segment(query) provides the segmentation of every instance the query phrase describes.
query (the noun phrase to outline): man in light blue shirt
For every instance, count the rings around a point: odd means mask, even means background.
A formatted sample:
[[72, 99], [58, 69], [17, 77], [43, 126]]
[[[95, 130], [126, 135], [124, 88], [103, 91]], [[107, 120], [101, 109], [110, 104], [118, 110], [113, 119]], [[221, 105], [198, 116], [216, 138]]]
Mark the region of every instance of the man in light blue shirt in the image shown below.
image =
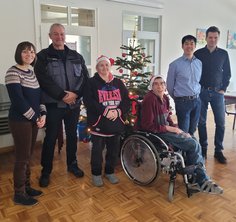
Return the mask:
[[187, 35], [182, 38], [182, 42], [183, 56], [173, 61], [169, 66], [167, 78], [167, 89], [170, 96], [174, 99], [176, 112], [178, 123], [179, 128], [193, 136], [193, 135], [196, 130], [200, 115], [201, 103], [199, 96], [201, 88], [200, 81], [202, 70], [202, 62], [193, 55], [194, 51], [196, 47], [196, 38], [191, 35]]

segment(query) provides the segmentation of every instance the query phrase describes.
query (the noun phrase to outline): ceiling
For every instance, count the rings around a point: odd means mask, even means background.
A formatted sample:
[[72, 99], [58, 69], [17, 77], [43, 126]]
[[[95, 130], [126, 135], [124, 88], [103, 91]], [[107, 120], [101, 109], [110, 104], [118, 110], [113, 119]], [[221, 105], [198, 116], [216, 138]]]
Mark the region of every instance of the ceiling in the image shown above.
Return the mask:
[[165, 8], [164, 7], [164, 0], [106, 0], [109, 1], [121, 3], [136, 5], [144, 6], [149, 7], [161, 9]]

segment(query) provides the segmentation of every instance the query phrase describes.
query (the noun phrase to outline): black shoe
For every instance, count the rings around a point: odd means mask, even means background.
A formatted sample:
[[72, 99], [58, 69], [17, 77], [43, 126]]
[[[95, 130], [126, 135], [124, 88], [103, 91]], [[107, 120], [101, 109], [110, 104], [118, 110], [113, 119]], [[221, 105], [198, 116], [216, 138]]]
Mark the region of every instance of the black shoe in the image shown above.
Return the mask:
[[24, 193], [22, 194], [16, 194], [14, 195], [14, 199], [13, 199], [15, 204], [25, 205], [28, 206], [32, 206], [38, 204], [38, 200], [35, 199], [28, 195], [29, 194]]
[[70, 172], [76, 176], [77, 177], [83, 177], [84, 176], [84, 172], [76, 165], [78, 164], [73, 164], [68, 167], [68, 172]]
[[42, 174], [39, 180], [39, 186], [42, 187], [47, 187], [49, 184], [49, 175], [46, 175]]
[[207, 159], [207, 148], [206, 147], [202, 147], [202, 157], [205, 159]]
[[28, 195], [32, 197], [39, 196], [40, 196], [44, 193], [42, 191], [34, 189], [30, 187], [26, 187], [26, 189], [25, 190]]
[[224, 156], [222, 152], [215, 152], [214, 157], [219, 163], [226, 164], [227, 162], [227, 160]]

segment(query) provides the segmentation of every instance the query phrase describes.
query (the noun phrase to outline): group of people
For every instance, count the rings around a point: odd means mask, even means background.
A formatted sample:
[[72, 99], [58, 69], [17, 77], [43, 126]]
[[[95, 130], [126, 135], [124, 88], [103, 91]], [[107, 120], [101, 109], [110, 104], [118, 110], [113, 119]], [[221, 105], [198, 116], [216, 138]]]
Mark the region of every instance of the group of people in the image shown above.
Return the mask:
[[124, 130], [125, 115], [129, 109], [129, 103], [128, 92], [122, 81], [114, 77], [111, 73], [111, 63], [108, 57], [102, 56], [97, 59], [96, 70], [94, 77], [89, 79], [89, 74], [83, 58], [79, 53], [74, 50], [69, 49], [65, 44], [65, 29], [63, 25], [56, 23], [50, 27], [49, 36], [52, 41], [48, 48], [41, 50], [36, 56], [36, 50], [34, 45], [28, 41], [19, 43], [15, 52], [15, 58], [16, 64], [7, 70], [5, 81], [11, 102], [11, 106], [9, 112], [9, 124], [15, 146], [15, 158], [13, 175], [14, 181], [14, 195], [13, 199], [16, 204], [27, 205], [31, 206], [38, 203], [37, 197], [42, 195], [42, 191], [32, 188], [30, 184], [30, 161], [37, 137], [38, 129], [45, 126], [46, 132], [42, 147], [41, 158], [41, 164], [42, 168], [39, 183], [39, 187], [47, 187], [50, 182], [50, 177], [53, 167], [53, 160], [56, 141], [61, 125], [62, 120], [64, 122], [66, 138], [66, 155], [67, 171], [71, 173], [76, 177], [84, 177], [84, 171], [79, 168], [77, 158], [77, 127], [82, 97], [87, 107], [88, 118], [88, 122], [91, 126], [92, 141], [91, 162], [92, 181], [95, 186], [103, 186], [102, 174], [103, 152], [105, 146], [107, 151], [105, 169], [105, 178], [113, 184], [120, 182], [115, 175], [114, 171], [119, 152], [120, 133]]
[[198, 49], [195, 53], [194, 51], [196, 47], [196, 38], [190, 35], [184, 36], [182, 40], [183, 56], [177, 59], [170, 64], [167, 76], [167, 89], [170, 95], [173, 99], [175, 103], [176, 112], [179, 128], [188, 133], [189, 133], [192, 137], [198, 125], [199, 139], [203, 157], [207, 160], [207, 150], [208, 146], [207, 129], [206, 125], [208, 105], [210, 104], [214, 115], [215, 125], [215, 136], [214, 143], [215, 149], [214, 156], [217, 161], [222, 164], [226, 164], [227, 160], [222, 151], [225, 128], [225, 115], [224, 94], [229, 84], [231, 73], [229, 58], [227, 51], [217, 47], [217, 44], [220, 36], [220, 32], [218, 28], [213, 25], [206, 30], [206, 40], [207, 44], [204, 48]]
[[[47, 187], [50, 183], [50, 176], [53, 169], [53, 157], [57, 136], [61, 126], [61, 122], [64, 121], [66, 140], [66, 157], [67, 171], [71, 173], [76, 177], [84, 177], [84, 172], [78, 167], [77, 154], [77, 125], [80, 112], [80, 107], [82, 99], [87, 109], [87, 122], [91, 129], [91, 139], [92, 143], [91, 156], [91, 165], [92, 183], [98, 187], [103, 186], [103, 151], [106, 147], [104, 178], [114, 185], [120, 181], [115, 174], [115, 168], [120, 148], [120, 134], [124, 131], [125, 117], [129, 110], [130, 102], [127, 89], [122, 81], [111, 74], [111, 61], [107, 56], [101, 55], [96, 62], [96, 74], [90, 78], [83, 57], [77, 52], [68, 48], [65, 44], [65, 29], [63, 25], [56, 23], [50, 27], [49, 36], [52, 41], [50, 46], [36, 54], [35, 46], [29, 42], [21, 42], [17, 47], [15, 53], [16, 64], [7, 71], [5, 80], [11, 102], [9, 113], [9, 124], [15, 146], [15, 159], [13, 175], [14, 181], [14, 203], [24, 205], [34, 205], [38, 203], [37, 197], [42, 195], [42, 191], [32, 188], [30, 184], [30, 161], [37, 137], [38, 129], [45, 126], [46, 132], [42, 147], [41, 160], [42, 169], [39, 181], [39, 187]], [[167, 79], [167, 89], [175, 101], [179, 127], [173, 123], [170, 114], [169, 100], [165, 93], [166, 84], [162, 76], [155, 76], [150, 82], [150, 90], [144, 98], [142, 104], [142, 118], [141, 123], [142, 129], [158, 133], [163, 140], [168, 142], [186, 152], [186, 165], [196, 165], [194, 186], [200, 191], [218, 194], [222, 193], [223, 189], [210, 180], [206, 172], [202, 155], [206, 158], [207, 141], [206, 128], [206, 114], [208, 102], [212, 105], [216, 123], [215, 156], [219, 162], [223, 162], [222, 144], [224, 131], [223, 94], [229, 83], [230, 73], [228, 53], [216, 46], [220, 31], [215, 27], [210, 27], [207, 31], [207, 46], [193, 54], [196, 44], [195, 37], [188, 35], [183, 38], [182, 43], [184, 54], [181, 58], [171, 63]], [[196, 129], [198, 123], [199, 125], [200, 145], [193, 135]]]

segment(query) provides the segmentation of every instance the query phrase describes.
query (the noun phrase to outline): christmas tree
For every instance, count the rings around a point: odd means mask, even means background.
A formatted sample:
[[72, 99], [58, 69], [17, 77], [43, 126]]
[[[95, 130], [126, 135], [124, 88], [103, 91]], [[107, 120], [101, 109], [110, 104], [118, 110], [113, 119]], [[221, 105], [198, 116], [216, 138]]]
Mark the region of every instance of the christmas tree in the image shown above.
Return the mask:
[[79, 141], [81, 141], [85, 143], [89, 142], [91, 138], [90, 132], [90, 128], [87, 127], [87, 112], [85, 107], [83, 103], [82, 103], [80, 107], [80, 115], [78, 121], [78, 126], [77, 124], [78, 131], [77, 129], [78, 133]]
[[145, 48], [143, 48], [140, 44], [136, 46], [137, 38], [136, 40], [135, 35], [134, 33], [133, 38], [130, 42], [129, 46], [123, 45], [119, 48], [123, 50], [122, 55], [122, 57], [117, 57], [114, 64], [118, 66], [117, 71], [118, 69], [121, 75], [122, 76], [118, 76], [119, 79], [120, 77], [128, 89], [131, 96], [132, 95], [139, 95], [137, 96], [142, 97], [146, 94], [148, 85], [152, 74], [151, 72], [145, 72], [144, 70], [151, 61], [150, 60], [151, 56], [147, 56], [144, 52]]
[[150, 60], [151, 56], [146, 56], [144, 50], [146, 49], [139, 44], [137, 44], [137, 40], [135, 37], [135, 31], [133, 37], [130, 42], [128, 46], [123, 45], [119, 48], [122, 49], [122, 57], [117, 57], [114, 64], [118, 66], [117, 68], [121, 75], [116, 77], [122, 79], [129, 91], [129, 95], [130, 99], [134, 99], [131, 104], [131, 108], [126, 120], [127, 126], [133, 127], [137, 122], [137, 101], [133, 101], [138, 100], [143, 98], [143, 97], [147, 92], [147, 88], [149, 84], [152, 73], [150, 72], [145, 72], [144, 70], [151, 61]]

